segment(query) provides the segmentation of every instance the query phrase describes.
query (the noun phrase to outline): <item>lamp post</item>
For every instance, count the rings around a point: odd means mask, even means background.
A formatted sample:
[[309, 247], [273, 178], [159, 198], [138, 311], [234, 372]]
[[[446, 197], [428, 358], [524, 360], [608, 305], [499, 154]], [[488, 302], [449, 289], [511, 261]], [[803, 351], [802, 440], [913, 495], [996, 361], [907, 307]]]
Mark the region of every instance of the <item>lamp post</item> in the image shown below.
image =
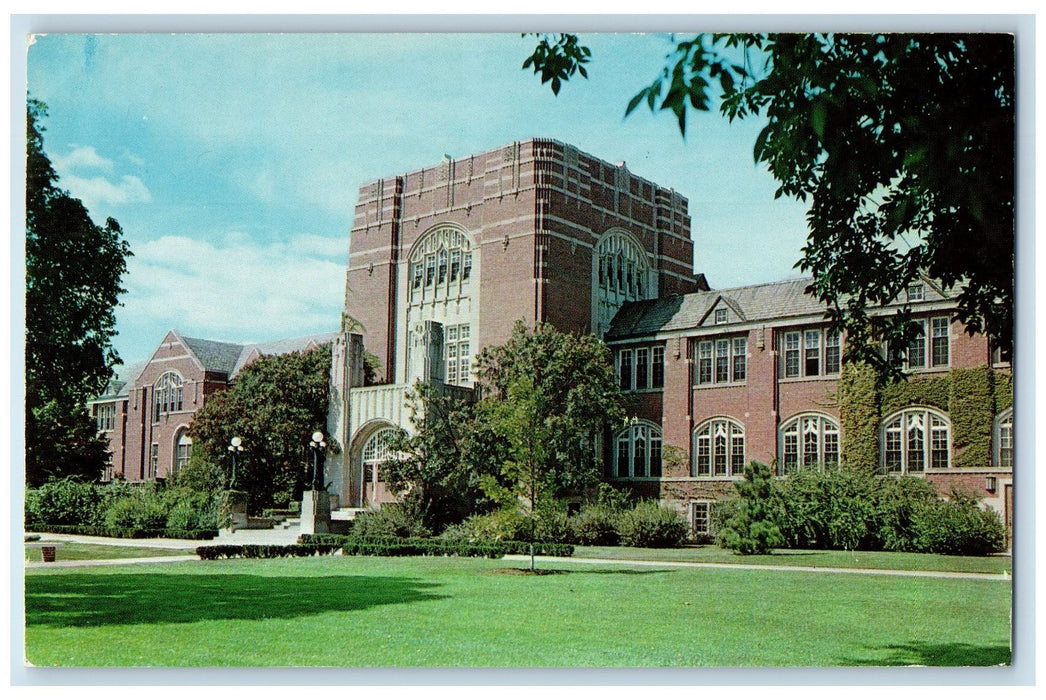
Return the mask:
[[313, 453], [313, 467], [312, 482], [314, 491], [322, 490], [323, 486], [323, 476], [318, 459], [320, 451], [326, 448], [326, 444], [323, 438], [322, 432], [317, 431], [312, 434], [312, 438], [309, 445]]
[[231, 455], [232, 461], [232, 469], [230, 483], [230, 489], [235, 485], [236, 467], [236, 454], [243, 451], [242, 440], [239, 436], [234, 436], [231, 440], [228, 449]]

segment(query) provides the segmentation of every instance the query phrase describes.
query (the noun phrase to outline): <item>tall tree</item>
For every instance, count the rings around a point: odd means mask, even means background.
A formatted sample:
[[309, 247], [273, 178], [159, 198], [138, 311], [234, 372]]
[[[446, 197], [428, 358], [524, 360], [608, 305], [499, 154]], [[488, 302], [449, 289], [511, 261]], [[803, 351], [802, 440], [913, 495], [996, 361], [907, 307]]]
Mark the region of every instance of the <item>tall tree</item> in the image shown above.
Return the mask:
[[534, 425], [547, 433], [547, 447], [540, 452], [538, 472], [549, 475], [550, 483], [558, 490], [585, 487], [594, 482], [600, 474], [601, 459], [596, 450], [597, 439], [607, 425], [619, 425], [625, 418], [624, 400], [615, 377], [610, 350], [602, 341], [591, 335], [575, 335], [556, 331], [551, 325], [540, 325], [531, 333], [522, 322], [517, 322], [509, 339], [503, 345], [485, 348], [477, 358], [477, 374], [487, 396], [480, 408], [479, 420], [488, 426], [482, 434], [498, 434], [503, 431], [497, 424], [506, 419], [514, 420], [511, 407], [503, 410], [498, 404], [520, 401], [528, 411]]
[[[958, 316], [970, 333], [986, 332], [997, 347], [1009, 352], [1013, 343], [1015, 96], [1014, 36], [1003, 34], [737, 34], [700, 36], [678, 41], [655, 80], [628, 102], [626, 115], [644, 103], [653, 111], [671, 111], [685, 136], [688, 109], [707, 111], [715, 105], [731, 120], [758, 117], [767, 121], [754, 146], [755, 161], [765, 163], [780, 185], [776, 195], [810, 199], [808, 241], [796, 266], [814, 276], [810, 290], [829, 306], [829, 316], [848, 332], [850, 357], [894, 371], [878, 354], [878, 339], [886, 339], [899, 359], [916, 329], [906, 310], [871, 324], [868, 312], [903, 297], [906, 288], [924, 274], [957, 292]], [[554, 92], [592, 60], [591, 52], [572, 35], [544, 36], [524, 65], [552, 84]]]
[[[233, 436], [241, 438], [243, 451], [237, 454], [235, 488], [248, 492], [248, 507], [253, 512], [301, 497], [302, 490], [311, 477], [312, 461], [309, 452], [310, 435], [325, 427], [329, 400], [330, 345], [325, 345], [305, 353], [294, 352], [282, 355], [263, 356], [242, 370], [229, 388], [211, 396], [195, 416], [190, 429], [194, 455], [212, 465], [224, 465], [231, 481], [231, 465], [228, 447]], [[340, 449], [339, 445], [331, 444], [330, 449]]]
[[42, 119], [48, 114], [43, 103], [29, 98], [27, 108], [26, 267], [26, 328], [25, 347], [26, 399], [26, 483], [36, 486], [53, 477], [76, 475], [94, 479], [100, 476], [105, 459], [105, 443], [99, 440], [84, 407], [88, 399], [103, 392], [119, 359], [110, 342], [115, 332], [115, 312], [128, 257], [132, 254], [118, 223], [110, 217], [102, 227], [94, 224], [82, 202], [59, 187], [58, 178], [43, 148]]

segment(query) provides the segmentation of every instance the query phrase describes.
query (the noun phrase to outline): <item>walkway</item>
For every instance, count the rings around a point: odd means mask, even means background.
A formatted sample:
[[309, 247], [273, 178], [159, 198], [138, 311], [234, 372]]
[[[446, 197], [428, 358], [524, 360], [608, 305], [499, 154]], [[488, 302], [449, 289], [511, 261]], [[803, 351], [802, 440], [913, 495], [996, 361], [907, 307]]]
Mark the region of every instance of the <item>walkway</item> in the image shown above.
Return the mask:
[[[975, 580], [1012, 581], [1011, 573], [1000, 574], [914, 570], [897, 570], [746, 564], [663, 561], [536, 556], [535, 560], [544, 563], [575, 563], [604, 565], [759, 570], [808, 572]], [[77, 535], [46, 534], [47, 540], [136, 547], [153, 547], [175, 549], [193, 549], [201, 545], [226, 544], [293, 544], [297, 539], [297, 527], [289, 530], [246, 530], [203, 541], [160, 539], [134, 540]], [[25, 562], [25, 568], [52, 568], [199, 561], [198, 555], [185, 555], [99, 560], [60, 560], [46, 564], [38, 560]], [[505, 555], [504, 561], [527, 562], [531, 559], [529, 555]]]
[[[1010, 581], [1013, 577], [1008, 573], [1001, 574], [914, 570], [896, 570], [824, 567], [744, 564], [660, 561], [605, 559], [572, 557], [568, 558], [560, 558], [536, 555], [535, 560], [547, 563], [567, 561], [577, 563], [600, 564], [613, 564], [633, 566], [654, 566], [665, 567], [731, 569], [814, 572], [821, 573], [836, 573], [958, 579], [979, 580]], [[505, 555], [504, 560], [530, 562], [529, 555]]]

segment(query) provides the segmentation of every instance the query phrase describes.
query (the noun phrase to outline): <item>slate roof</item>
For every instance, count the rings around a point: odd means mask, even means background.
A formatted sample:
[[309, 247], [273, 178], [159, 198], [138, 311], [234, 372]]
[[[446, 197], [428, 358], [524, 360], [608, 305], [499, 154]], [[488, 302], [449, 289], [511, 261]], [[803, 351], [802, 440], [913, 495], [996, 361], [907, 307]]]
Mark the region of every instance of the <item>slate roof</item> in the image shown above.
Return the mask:
[[244, 345], [232, 371], [233, 376], [239, 372], [246, 364], [254, 351], [263, 356], [287, 354], [293, 352], [301, 352], [309, 348], [332, 342], [340, 333], [334, 332], [312, 335], [261, 343]]
[[207, 371], [215, 371], [227, 374], [232, 373], [243, 350], [244, 345], [180, 336], [189, 349], [203, 365]]
[[114, 370], [114, 375], [110, 380], [107, 386], [106, 392], [94, 400], [107, 400], [124, 398], [129, 395], [130, 387], [148, 363], [143, 361], [127, 365], [119, 365]]
[[[812, 316], [823, 316], [827, 308], [813, 296], [804, 292], [812, 278], [798, 278], [778, 282], [670, 296], [659, 299], [625, 303], [615, 316], [605, 337], [610, 340], [697, 328], [719, 301], [739, 312], [742, 322], [753, 323]], [[934, 284], [926, 280], [924, 302], [940, 301], [949, 298]]]

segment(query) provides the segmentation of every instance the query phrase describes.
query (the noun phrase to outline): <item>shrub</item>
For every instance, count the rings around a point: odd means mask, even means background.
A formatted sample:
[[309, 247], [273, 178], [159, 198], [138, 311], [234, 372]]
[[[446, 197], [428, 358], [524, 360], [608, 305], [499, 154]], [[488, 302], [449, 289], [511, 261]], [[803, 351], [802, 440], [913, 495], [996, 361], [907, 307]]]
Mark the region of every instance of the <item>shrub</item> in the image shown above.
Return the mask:
[[461, 539], [471, 541], [485, 541], [492, 542], [526, 540], [529, 536], [529, 521], [517, 508], [503, 508], [490, 513], [471, 516], [460, 524], [450, 526], [440, 536], [445, 539]]
[[25, 515], [26, 522], [39, 522], [56, 525], [84, 525], [97, 524], [102, 516], [98, 508], [98, 499], [95, 485], [78, 482], [71, 477], [47, 482], [39, 488], [26, 492]]
[[573, 539], [580, 545], [611, 546], [619, 544], [621, 539], [618, 529], [621, 513], [617, 510], [608, 506], [597, 503], [583, 506], [579, 513], [571, 518], [571, 525], [573, 533]]
[[679, 547], [687, 535], [687, 525], [679, 514], [655, 501], [642, 501], [632, 509], [623, 513], [619, 521], [619, 531], [621, 543], [627, 546], [653, 548]]
[[729, 548], [741, 554], [763, 554], [771, 552], [773, 548], [784, 544], [784, 539], [777, 524], [776, 502], [773, 496], [773, 484], [771, 471], [768, 465], [753, 461], [745, 472], [745, 480], [734, 484], [739, 496], [739, 503], [735, 512], [722, 530], [722, 542]]
[[942, 554], [983, 556], [1005, 550], [1005, 530], [997, 513], [990, 509], [980, 509], [974, 495], [953, 490], [949, 500], [923, 504], [914, 515], [917, 533], [918, 548], [922, 551]]
[[360, 512], [356, 515], [352, 528], [353, 536], [361, 538], [390, 538], [423, 537], [431, 535], [422, 518], [410, 502], [405, 503], [392, 503], [384, 504], [379, 508]]
[[872, 516], [871, 529], [874, 549], [904, 552], [919, 551], [919, 522], [918, 515], [922, 510], [936, 505], [940, 499], [934, 487], [924, 479], [906, 476], [897, 479], [889, 478], [880, 480], [879, 488], [875, 491], [871, 500]]
[[110, 506], [105, 516], [105, 525], [108, 529], [116, 531], [122, 530], [161, 531], [166, 527], [168, 515], [167, 509], [157, 499], [135, 495], [131, 495], [119, 499]]

